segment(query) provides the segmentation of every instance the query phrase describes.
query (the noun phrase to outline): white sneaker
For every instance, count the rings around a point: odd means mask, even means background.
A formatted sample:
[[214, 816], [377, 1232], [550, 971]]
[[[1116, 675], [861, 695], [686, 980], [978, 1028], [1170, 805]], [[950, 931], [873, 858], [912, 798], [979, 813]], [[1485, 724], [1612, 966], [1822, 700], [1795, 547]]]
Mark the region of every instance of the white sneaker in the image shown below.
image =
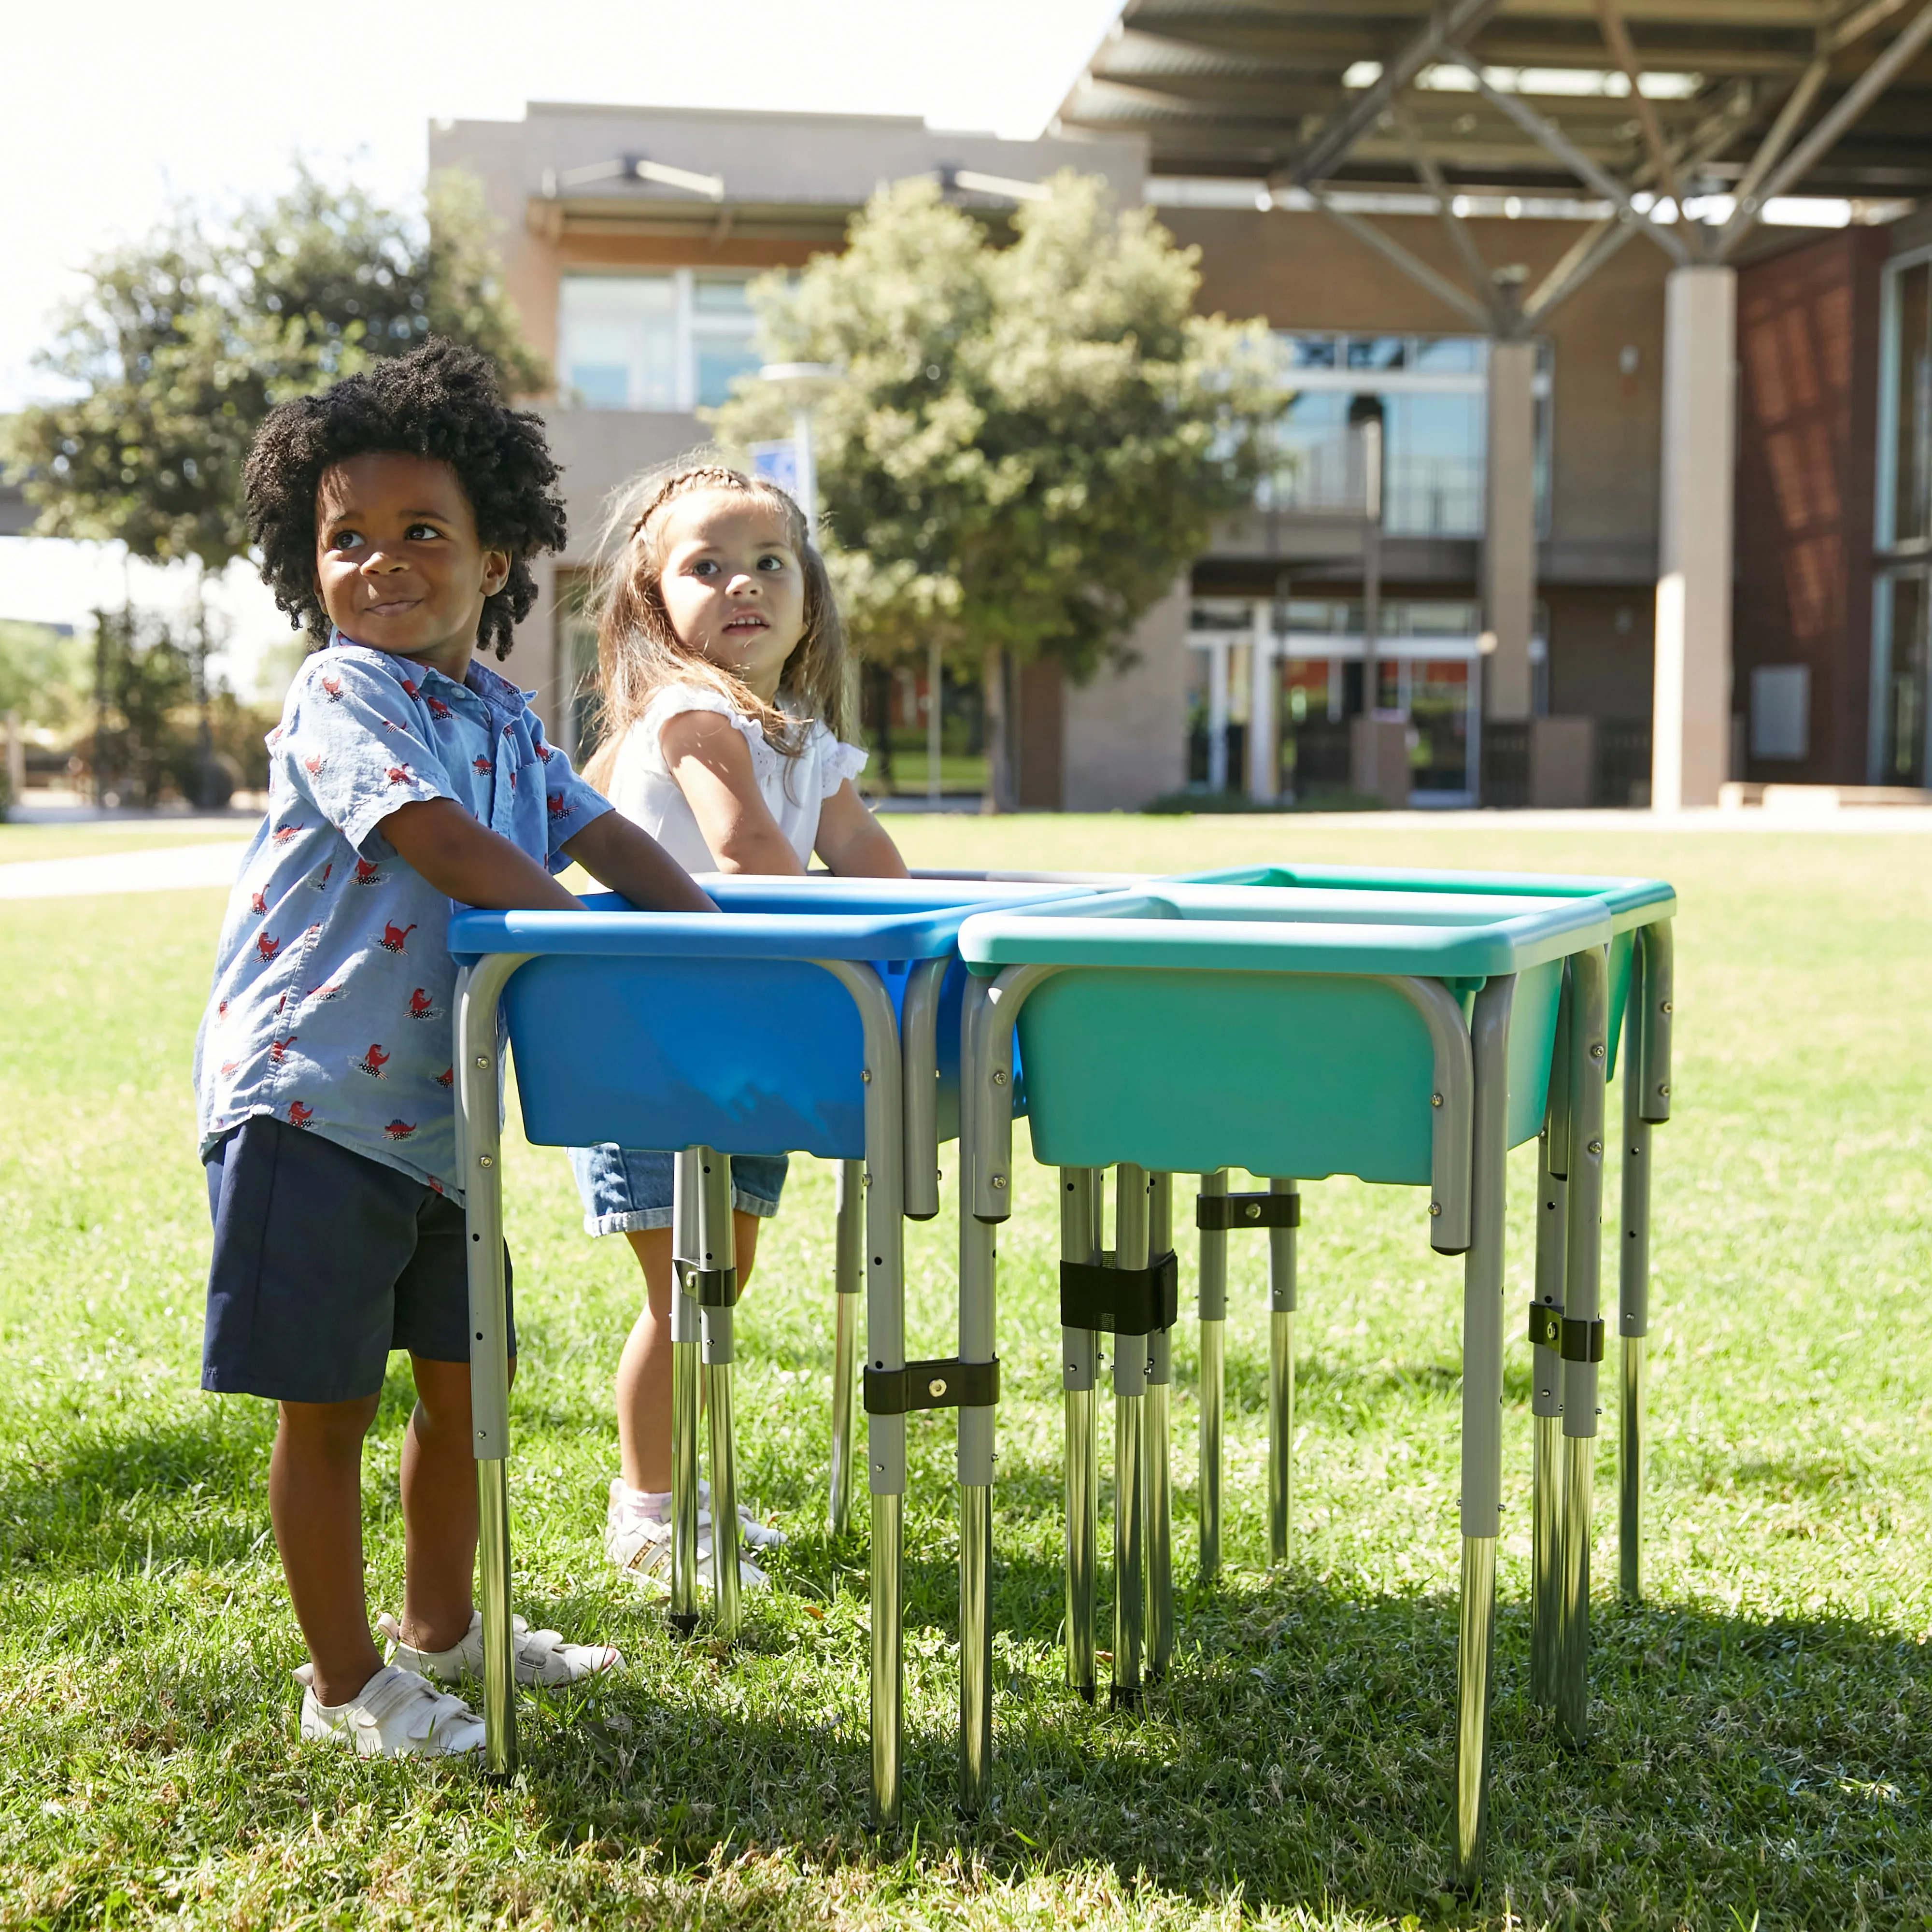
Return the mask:
[[[520, 1684], [555, 1687], [623, 1668], [622, 1654], [613, 1646], [567, 1642], [555, 1630], [530, 1630], [524, 1618], [514, 1616], [512, 1620], [515, 1678]], [[422, 1651], [405, 1643], [398, 1621], [386, 1612], [377, 1618], [378, 1628], [391, 1640], [385, 1654], [386, 1662], [428, 1678], [452, 1682], [465, 1678], [480, 1680], [484, 1673], [481, 1611], [473, 1610], [470, 1628], [457, 1646], [441, 1652]]]
[[482, 1750], [485, 1738], [484, 1720], [460, 1698], [438, 1690], [416, 1672], [387, 1664], [350, 1701], [333, 1707], [321, 1705], [313, 1688], [313, 1664], [304, 1664], [292, 1673], [304, 1687], [298, 1732], [303, 1740], [347, 1744], [362, 1756], [458, 1756]]
[[[668, 1514], [668, 1498], [660, 1494], [632, 1490], [618, 1478], [611, 1480], [604, 1540], [607, 1555], [614, 1567], [658, 1593], [669, 1593], [674, 1531]], [[700, 1508], [697, 1550], [699, 1588], [709, 1590], [712, 1557], [712, 1520], [709, 1510]], [[740, 1587], [754, 1589], [770, 1587], [770, 1576], [741, 1552], [740, 1561]], [[784, 1543], [782, 1533], [760, 1523], [764, 1543]], [[744, 1513], [740, 1510], [740, 1545], [751, 1540], [746, 1533]]]

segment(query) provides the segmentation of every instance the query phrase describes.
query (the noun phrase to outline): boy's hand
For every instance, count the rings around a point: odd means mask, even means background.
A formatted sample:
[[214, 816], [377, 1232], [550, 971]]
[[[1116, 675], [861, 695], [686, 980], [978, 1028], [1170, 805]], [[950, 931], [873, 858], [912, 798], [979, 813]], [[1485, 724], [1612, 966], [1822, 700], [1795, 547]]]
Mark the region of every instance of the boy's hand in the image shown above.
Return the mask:
[[382, 820], [380, 829], [402, 859], [440, 892], [458, 903], [483, 909], [582, 910], [580, 902], [512, 842], [480, 825], [454, 800], [440, 799], [405, 803]]
[[596, 818], [563, 844], [562, 850], [606, 886], [641, 910], [682, 912], [716, 912], [715, 903], [650, 835], [614, 808]]

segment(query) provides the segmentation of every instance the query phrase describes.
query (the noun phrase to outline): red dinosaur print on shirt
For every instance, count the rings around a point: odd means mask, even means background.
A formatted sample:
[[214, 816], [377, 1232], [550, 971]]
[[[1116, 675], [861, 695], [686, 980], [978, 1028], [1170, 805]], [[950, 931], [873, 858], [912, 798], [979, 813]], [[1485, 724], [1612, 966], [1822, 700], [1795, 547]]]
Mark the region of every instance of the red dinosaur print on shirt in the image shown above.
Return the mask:
[[403, 1141], [411, 1136], [416, 1130], [416, 1124], [406, 1123], [398, 1118], [386, 1125], [383, 1130], [387, 1136], [393, 1141]]
[[264, 892], [258, 890], [251, 894], [251, 910], [257, 915], [265, 915], [268, 909]]
[[292, 1035], [280, 1040], [271, 1040], [268, 1057], [271, 1064], [279, 1065], [284, 1062], [288, 1048], [294, 1043], [298, 1036]]
[[319, 1003], [332, 1000], [341, 996], [345, 988], [340, 980], [318, 986], [310, 989], [304, 998]]
[[340, 678], [332, 678], [325, 676], [320, 680], [321, 688], [331, 702], [340, 702], [342, 688]]
[[404, 954], [406, 950], [405, 942], [409, 934], [416, 929], [416, 922], [399, 930], [392, 922], [386, 921], [384, 932], [379, 943], [383, 949], [398, 956]]
[[562, 794], [549, 794], [547, 799], [548, 813], [552, 820], [560, 821], [574, 814], [574, 808]]
[[413, 700], [420, 695], [420, 690], [416, 682], [405, 676], [401, 681], [403, 691]]
[[219, 1071], [224, 1078], [231, 1077], [239, 1068], [241, 1062], [238, 1060], [232, 1060], [221, 1064]]
[[230, 1001], [225, 998], [219, 1002], [217, 1010], [218, 1018], [225, 1017]]
[[408, 1004], [408, 1012], [410, 1017], [418, 1020], [432, 1020], [441, 1017], [441, 1010], [434, 1006], [430, 996], [425, 989], [419, 987], [413, 990]]
[[271, 749], [278, 744], [284, 735], [284, 728], [279, 724], [273, 728], [267, 735], [266, 742]]
[[307, 828], [298, 824], [278, 829], [272, 835], [273, 841], [278, 844], [286, 844]]
[[326, 889], [331, 876], [333, 868], [332, 861], [325, 865], [320, 874], [310, 881], [313, 889], [319, 891]]
[[472, 759], [472, 770], [480, 776], [490, 775], [494, 770], [494, 762], [487, 757], [479, 754]]
[[304, 760], [304, 768], [312, 776], [319, 774], [326, 760], [321, 753], [316, 753]]
[[446, 1089], [453, 1088], [453, 1064], [435, 1077], [436, 1084]]
[[306, 1127], [313, 1118], [314, 1108], [298, 1100], [290, 1102], [289, 1107], [289, 1121], [291, 1125], [298, 1127]]
[[424, 700], [433, 719], [446, 720], [452, 716], [452, 709], [447, 704], [430, 694]]
[[379, 866], [376, 862], [359, 858], [355, 862], [353, 883], [363, 886], [380, 883]]
[[433, 1176], [427, 1178], [427, 1186], [438, 1196], [443, 1196], [446, 1191], [441, 1183]]
[[392, 1055], [383, 1051], [379, 1042], [370, 1046], [364, 1055], [356, 1059], [351, 1064], [371, 1077], [380, 1079], [386, 1077], [383, 1070]]
[[407, 782], [413, 776], [411, 769], [406, 764], [388, 769], [386, 776], [390, 784], [398, 784]]
[[550, 762], [554, 754], [553, 748], [546, 743], [539, 742], [533, 746], [536, 754], [546, 765]]
[[259, 936], [256, 943], [258, 953], [262, 961], [266, 963], [273, 959], [280, 950], [281, 942], [264, 934]]

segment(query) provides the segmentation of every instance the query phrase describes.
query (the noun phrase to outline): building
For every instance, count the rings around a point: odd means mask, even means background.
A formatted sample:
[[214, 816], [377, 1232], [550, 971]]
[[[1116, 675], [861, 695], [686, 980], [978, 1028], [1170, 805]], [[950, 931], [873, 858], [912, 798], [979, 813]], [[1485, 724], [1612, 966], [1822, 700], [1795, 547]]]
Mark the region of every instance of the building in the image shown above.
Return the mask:
[[[1118, 199], [1151, 200], [1178, 241], [1199, 249], [1203, 308], [1268, 320], [1295, 385], [1279, 476], [1138, 628], [1129, 668], [1072, 688], [1043, 667], [1024, 675], [1014, 709], [1020, 802], [1040, 808], [1132, 806], [1192, 782], [1270, 796], [1364, 781], [1436, 802], [1633, 803], [1712, 802], [1725, 778], [1924, 784], [1927, 770], [1928, 557], [1932, 557], [1932, 218], [1914, 199], [1932, 187], [1932, 11], [1768, 0], [1748, 32], [1723, 0], [1642, 0], [1618, 50], [1574, 5], [1378, 0], [1376, 10], [1264, 9], [1226, 0], [1132, 0], [1044, 140], [941, 135], [906, 119], [531, 106], [522, 122], [439, 124], [431, 162], [474, 172], [503, 226], [509, 290], [560, 385], [544, 408], [566, 470], [574, 538], [533, 622], [551, 712], [568, 720], [587, 661], [569, 600], [608, 492], [638, 469], [704, 439], [693, 411], [754, 362], [745, 279], [838, 244], [846, 222], [880, 182], [928, 172], [998, 220], [1002, 190], [1070, 164], [1105, 175]], [[1643, 184], [1660, 161], [1696, 224]], [[1730, 261], [1705, 258], [1736, 230]]]

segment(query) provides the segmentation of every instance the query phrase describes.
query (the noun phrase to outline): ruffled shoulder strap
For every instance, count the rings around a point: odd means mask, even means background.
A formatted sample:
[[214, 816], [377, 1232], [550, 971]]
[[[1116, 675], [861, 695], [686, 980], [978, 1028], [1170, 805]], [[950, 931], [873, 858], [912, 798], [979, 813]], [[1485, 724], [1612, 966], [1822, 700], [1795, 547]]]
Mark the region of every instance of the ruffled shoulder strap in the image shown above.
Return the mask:
[[669, 772], [661, 746], [661, 734], [670, 719], [693, 711], [709, 712], [729, 719], [744, 736], [752, 754], [754, 772], [761, 784], [775, 769], [780, 755], [767, 743], [757, 722], [740, 711], [724, 694], [711, 687], [697, 684], [676, 684], [664, 686], [653, 697], [646, 710], [630, 729], [626, 749], [632, 748], [644, 769], [662, 776]]

